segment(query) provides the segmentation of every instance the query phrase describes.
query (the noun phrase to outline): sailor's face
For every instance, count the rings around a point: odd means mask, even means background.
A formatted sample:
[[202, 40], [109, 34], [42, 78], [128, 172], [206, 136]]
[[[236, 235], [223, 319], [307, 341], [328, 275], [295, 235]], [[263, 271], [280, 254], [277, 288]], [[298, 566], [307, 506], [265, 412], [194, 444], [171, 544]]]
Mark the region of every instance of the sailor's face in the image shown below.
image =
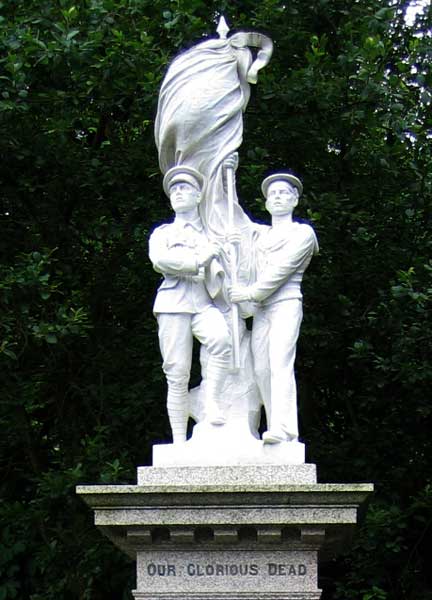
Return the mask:
[[282, 215], [292, 213], [298, 202], [298, 192], [296, 187], [284, 180], [277, 181], [277, 180], [270, 184], [267, 191], [266, 204], [266, 208], [271, 215]]
[[194, 209], [198, 206], [200, 199], [200, 192], [191, 183], [187, 182], [177, 181], [170, 188], [170, 200], [172, 208], [176, 213], [183, 213], [188, 212]]

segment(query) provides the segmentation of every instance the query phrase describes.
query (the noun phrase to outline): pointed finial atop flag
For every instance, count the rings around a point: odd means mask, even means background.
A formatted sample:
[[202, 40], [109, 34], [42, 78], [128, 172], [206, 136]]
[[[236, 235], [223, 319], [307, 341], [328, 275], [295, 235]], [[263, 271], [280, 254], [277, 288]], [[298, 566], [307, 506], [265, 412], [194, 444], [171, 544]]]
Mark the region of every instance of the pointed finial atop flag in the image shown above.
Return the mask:
[[219, 35], [220, 39], [226, 39], [229, 31], [229, 28], [223, 15], [220, 18], [218, 26], [216, 31]]

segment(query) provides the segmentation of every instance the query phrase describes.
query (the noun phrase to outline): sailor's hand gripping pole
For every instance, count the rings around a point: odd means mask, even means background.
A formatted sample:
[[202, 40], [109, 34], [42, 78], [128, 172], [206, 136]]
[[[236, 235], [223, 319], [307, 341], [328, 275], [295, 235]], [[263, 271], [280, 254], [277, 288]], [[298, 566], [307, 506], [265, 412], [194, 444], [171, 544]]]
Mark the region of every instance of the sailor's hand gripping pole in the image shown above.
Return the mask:
[[[234, 218], [235, 176], [234, 174], [238, 164], [238, 154], [234, 153], [224, 163], [225, 168], [228, 202], [228, 231], [233, 231], [234, 227]], [[232, 327], [232, 370], [237, 372], [240, 368], [240, 345], [239, 322], [239, 308], [236, 303], [232, 303], [231, 307]], [[237, 260], [237, 249], [235, 243], [229, 243], [229, 254], [231, 273], [231, 282], [233, 286], [237, 286], [237, 271], [238, 267]]]

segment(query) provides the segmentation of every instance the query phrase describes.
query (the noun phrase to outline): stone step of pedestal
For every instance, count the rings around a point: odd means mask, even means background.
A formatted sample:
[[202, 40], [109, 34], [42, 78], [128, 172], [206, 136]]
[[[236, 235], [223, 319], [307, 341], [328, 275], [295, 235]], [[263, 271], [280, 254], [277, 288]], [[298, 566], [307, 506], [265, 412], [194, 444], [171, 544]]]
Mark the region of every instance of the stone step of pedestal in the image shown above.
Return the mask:
[[151, 593], [132, 591], [135, 600], [319, 600], [321, 597], [321, 590], [313, 591], [265, 593], [260, 591], [250, 592], [230, 592], [226, 593], [220, 592], [184, 593]]
[[244, 486], [250, 489], [257, 486], [297, 485], [308, 484], [314, 484], [317, 480], [315, 464], [303, 464], [299, 465], [270, 465], [228, 466], [214, 466], [202, 467], [198, 466], [174, 467], [155, 466], [151, 467], [137, 467], [137, 482], [139, 486], [152, 485], [168, 486], [183, 485], [219, 485], [228, 488], [232, 486]]

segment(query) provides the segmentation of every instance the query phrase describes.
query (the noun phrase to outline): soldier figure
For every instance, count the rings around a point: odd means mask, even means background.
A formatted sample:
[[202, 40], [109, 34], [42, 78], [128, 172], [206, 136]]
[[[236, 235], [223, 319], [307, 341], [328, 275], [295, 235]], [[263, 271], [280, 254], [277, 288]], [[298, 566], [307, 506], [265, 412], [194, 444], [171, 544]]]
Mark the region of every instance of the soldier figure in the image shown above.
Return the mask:
[[175, 213], [174, 221], [156, 228], [150, 238], [149, 254], [155, 270], [165, 276], [157, 293], [153, 310], [158, 322], [159, 341], [168, 388], [167, 407], [174, 443], [185, 442], [189, 414], [188, 393], [192, 356], [193, 336], [206, 348], [208, 355], [205, 392], [205, 421], [215, 425], [224, 425], [225, 419], [218, 404], [218, 392], [222, 387], [229, 366], [231, 350], [231, 339], [227, 324], [221, 311], [215, 306], [209, 293], [210, 267], [217, 267], [217, 258], [221, 251], [218, 245], [209, 241], [204, 231], [198, 210], [201, 194], [205, 183], [202, 175], [194, 169], [186, 166], [172, 167], [164, 176], [163, 186]]
[[249, 300], [257, 303], [252, 332], [252, 350], [255, 376], [266, 411], [268, 430], [263, 435], [263, 443], [278, 443], [284, 441], [294, 441], [298, 439], [297, 401], [294, 368], [297, 341], [302, 319], [302, 302], [301, 283], [303, 274], [309, 264], [313, 254], [318, 253], [318, 242], [313, 229], [308, 225], [293, 221], [292, 214], [302, 192], [302, 185], [298, 178], [288, 173], [278, 173], [266, 178], [262, 184], [262, 192], [266, 199], [266, 207], [272, 217], [272, 226], [259, 226], [256, 247], [256, 282], [249, 286], [233, 286], [230, 293], [231, 301], [238, 302]]

